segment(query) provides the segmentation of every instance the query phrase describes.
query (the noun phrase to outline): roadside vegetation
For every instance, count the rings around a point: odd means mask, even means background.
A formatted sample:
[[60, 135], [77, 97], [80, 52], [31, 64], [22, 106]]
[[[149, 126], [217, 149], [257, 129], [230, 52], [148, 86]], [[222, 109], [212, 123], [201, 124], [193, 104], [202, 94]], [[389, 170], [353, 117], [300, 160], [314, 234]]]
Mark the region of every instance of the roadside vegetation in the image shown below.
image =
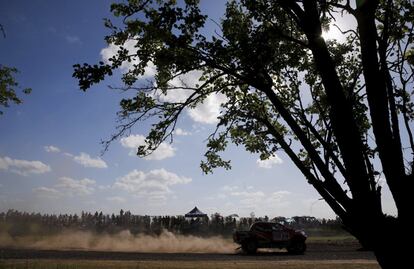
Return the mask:
[[249, 217], [236, 217], [236, 215], [222, 216], [218, 213], [213, 214], [209, 217], [199, 218], [186, 218], [183, 216], [159, 216], [135, 215], [128, 211], [121, 210], [118, 214], [104, 214], [101, 212], [89, 213], [91, 212], [83, 212], [79, 215], [75, 214], [61, 214], [57, 215], [51, 214], [30, 213], [13, 210], [0, 213], [0, 231], [12, 237], [31, 236], [40, 236], [55, 235], [69, 230], [74, 231], [91, 232], [95, 234], [116, 234], [123, 231], [127, 231], [133, 235], [141, 234], [154, 235], [159, 235], [165, 231], [176, 234], [200, 236], [204, 237], [209, 236], [221, 236], [225, 238], [231, 238], [234, 230], [248, 230], [252, 223], [256, 221], [274, 221], [293, 228], [303, 230], [310, 236], [350, 236], [347, 232], [343, 230], [341, 221], [338, 219], [318, 219], [314, 217], [306, 216], [296, 216], [291, 218], [281, 217], [270, 218], [267, 216], [261, 217], [257, 217], [253, 215]]

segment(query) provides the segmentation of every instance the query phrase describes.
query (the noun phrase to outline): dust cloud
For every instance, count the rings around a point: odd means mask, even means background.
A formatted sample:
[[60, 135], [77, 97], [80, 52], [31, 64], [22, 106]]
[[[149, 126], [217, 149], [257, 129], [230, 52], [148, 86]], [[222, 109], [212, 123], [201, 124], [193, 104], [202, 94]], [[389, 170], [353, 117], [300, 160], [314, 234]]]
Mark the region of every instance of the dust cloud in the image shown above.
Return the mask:
[[116, 251], [129, 252], [175, 253], [233, 253], [237, 246], [229, 239], [225, 239], [221, 237], [211, 237], [207, 238], [192, 236], [178, 235], [164, 230], [159, 236], [146, 235], [142, 234], [134, 235], [127, 230], [112, 235], [106, 234], [94, 234], [90, 232], [76, 231], [68, 231], [55, 235], [41, 237], [35, 236], [12, 237], [6, 233], [0, 233], [0, 247], [25, 248], [37, 249], [72, 250]]

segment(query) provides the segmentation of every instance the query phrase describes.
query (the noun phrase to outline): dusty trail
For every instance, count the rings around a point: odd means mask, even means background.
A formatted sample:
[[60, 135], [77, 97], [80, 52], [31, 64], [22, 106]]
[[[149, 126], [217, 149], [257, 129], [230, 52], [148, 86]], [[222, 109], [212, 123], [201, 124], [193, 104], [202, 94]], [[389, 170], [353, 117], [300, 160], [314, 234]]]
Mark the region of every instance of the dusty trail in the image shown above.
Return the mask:
[[74, 231], [68, 230], [58, 234], [47, 236], [32, 236], [12, 237], [6, 233], [0, 233], [0, 248], [26, 249], [41, 250], [69, 250], [102, 251], [133, 252], [158, 253], [233, 253], [237, 245], [233, 243], [231, 239], [225, 239], [219, 236], [209, 237], [200, 237], [189, 235], [174, 234], [165, 230], [159, 235], [153, 235], [141, 234], [133, 235], [127, 230], [114, 234], [107, 234], [105, 233], [99, 234], [83, 231]]
[[260, 252], [256, 255], [244, 255], [236, 252], [230, 253], [156, 253], [105, 251], [60, 250], [18, 249], [0, 248], [0, 259], [63, 259], [86, 260], [123, 260], [146, 261], [241, 261], [288, 261], [292, 260], [315, 261], [333, 261], [338, 260], [359, 261], [363, 260], [372, 261], [376, 261], [372, 252], [364, 251], [358, 251], [359, 245], [355, 243], [338, 244], [332, 243], [309, 243], [308, 249], [304, 255], [291, 255], [284, 251], [268, 252]]

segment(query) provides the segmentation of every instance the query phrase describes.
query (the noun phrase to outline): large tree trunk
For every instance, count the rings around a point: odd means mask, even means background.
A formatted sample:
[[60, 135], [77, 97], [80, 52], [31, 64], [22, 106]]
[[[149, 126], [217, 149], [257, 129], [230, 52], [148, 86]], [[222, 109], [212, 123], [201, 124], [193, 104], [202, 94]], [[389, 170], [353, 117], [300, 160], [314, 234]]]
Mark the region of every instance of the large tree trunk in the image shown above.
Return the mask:
[[375, 16], [374, 15], [378, 1], [365, 1], [358, 9], [356, 15], [359, 27], [363, 68], [374, 134], [383, 170], [398, 208], [398, 218], [386, 216], [382, 213], [379, 188], [369, 185], [369, 172], [365, 165], [362, 154], [360, 136], [355, 124], [350, 105], [343, 94], [343, 90], [336, 73], [335, 66], [324, 41], [320, 36], [321, 28], [315, 1], [304, 1], [304, 7], [305, 13], [302, 24], [315, 60], [315, 64], [321, 76], [331, 106], [330, 115], [334, 132], [348, 175], [347, 181], [352, 194], [352, 205], [346, 209], [346, 218], [343, 218], [344, 224], [366, 249], [374, 251], [381, 268], [403, 268], [412, 263], [409, 251], [414, 240], [408, 219], [402, 206], [409, 207], [409, 191], [401, 187], [403, 182], [409, 181], [405, 175], [401, 148], [396, 142], [400, 138], [392, 136], [397, 134], [391, 132], [390, 117], [387, 98], [393, 98], [387, 95], [386, 86], [380, 71], [377, 53]]
[[354, 219], [347, 227], [352, 227], [350, 231], [360, 242], [364, 249], [373, 251], [381, 268], [386, 269], [405, 268], [411, 264], [412, 264], [412, 258], [409, 252], [412, 250], [412, 244], [413, 240], [412, 231], [408, 229], [409, 223], [404, 223], [393, 217], [383, 215], [377, 219], [370, 219], [358, 220]]
[[405, 180], [405, 172], [404, 163], [400, 140], [399, 134], [392, 133], [389, 108], [388, 109], [389, 98], [394, 98], [394, 96], [388, 96], [386, 82], [384, 75], [386, 66], [383, 66], [383, 72], [380, 71], [380, 62], [378, 58], [377, 29], [375, 22], [375, 12], [377, 5], [377, 1], [372, 1], [360, 5], [356, 12], [356, 17], [358, 24], [358, 30], [360, 35], [362, 66], [363, 64], [363, 72], [366, 86], [367, 98], [370, 110], [372, 127], [379, 156], [385, 177], [397, 206], [398, 211], [404, 205], [402, 188]]

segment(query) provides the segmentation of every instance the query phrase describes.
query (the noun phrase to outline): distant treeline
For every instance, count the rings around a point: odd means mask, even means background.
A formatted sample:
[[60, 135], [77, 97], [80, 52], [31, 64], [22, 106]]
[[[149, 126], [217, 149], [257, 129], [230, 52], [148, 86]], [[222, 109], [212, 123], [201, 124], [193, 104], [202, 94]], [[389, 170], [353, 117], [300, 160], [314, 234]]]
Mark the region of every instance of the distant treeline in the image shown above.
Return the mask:
[[327, 235], [340, 233], [344, 233], [339, 219], [318, 219], [314, 217], [306, 216], [298, 216], [290, 218], [278, 217], [271, 219], [267, 217], [239, 217], [232, 215], [224, 217], [217, 213], [214, 214], [209, 217], [197, 218], [186, 218], [183, 216], [161, 216], [135, 215], [128, 211], [121, 210], [118, 214], [104, 214], [100, 212], [91, 213], [82, 211], [81, 215], [73, 214], [46, 214], [22, 212], [15, 210], [7, 210], [9, 211], [0, 213], [0, 233], [5, 232], [12, 236], [37, 235], [49, 235], [56, 234], [65, 230], [76, 230], [87, 231], [97, 233], [106, 233], [113, 234], [124, 230], [128, 230], [133, 234], [160, 234], [164, 229], [177, 234], [204, 236], [213, 236], [220, 235], [226, 237], [231, 236], [234, 230], [247, 230], [254, 221], [275, 221], [296, 229], [302, 229], [311, 235]]

